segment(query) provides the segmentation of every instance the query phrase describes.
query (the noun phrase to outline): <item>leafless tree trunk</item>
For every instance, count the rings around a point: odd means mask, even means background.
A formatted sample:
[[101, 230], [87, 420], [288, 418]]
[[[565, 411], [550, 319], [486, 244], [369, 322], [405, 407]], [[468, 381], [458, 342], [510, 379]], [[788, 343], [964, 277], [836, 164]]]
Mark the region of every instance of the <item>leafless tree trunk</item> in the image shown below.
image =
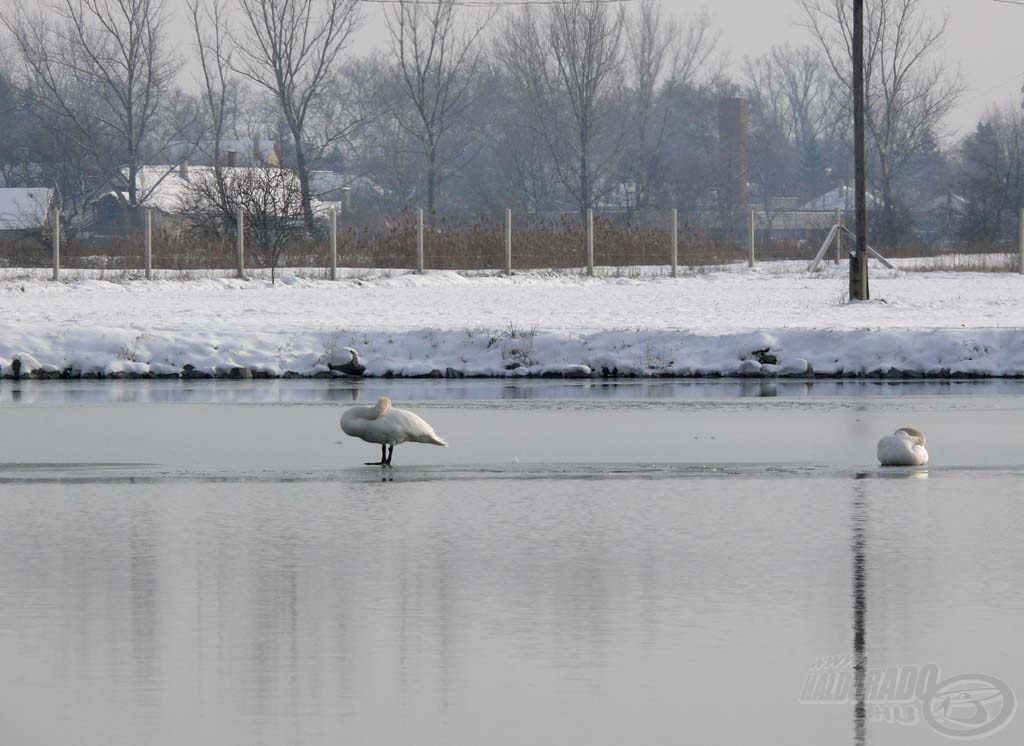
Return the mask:
[[[924, 0], [873, 0], [865, 10], [865, 84], [867, 93], [866, 122], [878, 167], [873, 181], [882, 188], [885, 234], [891, 238], [897, 233], [894, 184], [920, 149], [926, 138], [940, 132], [945, 119], [964, 90], [959, 70], [952, 70], [936, 57], [950, 23], [948, 13], [930, 17]], [[798, 0], [803, 12], [804, 23], [819, 43], [837, 77], [852, 92], [852, 11], [847, 0]]]
[[623, 98], [624, 10], [608, 4], [569, 0], [564, 3], [547, 5], [540, 12], [526, 5], [515, 15], [508, 18], [499, 38], [499, 49], [505, 65], [520, 86], [525, 99], [530, 104], [532, 125], [543, 140], [559, 174], [560, 181], [576, 203], [581, 215], [595, 206], [599, 191], [607, 188], [607, 177], [616, 164], [623, 148], [628, 122], [620, 110]]
[[441, 143], [460, 115], [464, 113], [471, 103], [472, 84], [481, 58], [476, 43], [492, 15], [488, 15], [470, 28], [460, 29], [457, 19], [455, 0], [396, 0], [395, 5], [385, 9], [385, 21], [390, 37], [397, 73], [405, 99], [412, 108], [411, 117], [403, 107], [396, 107], [394, 114], [396, 120], [423, 148], [427, 171], [427, 213], [433, 217], [436, 207], [438, 188], [443, 178], [443, 165], [440, 161]]
[[719, 38], [713, 27], [710, 14], [705, 11], [697, 14], [684, 24], [675, 18], [666, 16], [657, 0], [642, 0], [636, 13], [628, 18], [625, 30], [627, 45], [626, 59], [634, 118], [619, 172], [628, 197], [626, 207], [630, 214], [647, 206], [668, 165], [664, 149], [671, 130], [671, 107], [665, 105], [664, 91], [673, 88], [687, 88], [697, 85], [713, 65]]
[[190, 19], [196, 42], [203, 84], [202, 97], [205, 104], [208, 130], [212, 138], [213, 172], [219, 201], [227, 213], [228, 198], [222, 165], [222, 145], [228, 114], [232, 85], [230, 67], [233, 54], [227, 34], [228, 27], [225, 0], [187, 0]]
[[33, 97], [37, 110], [47, 114], [50, 125], [69, 134], [88, 155], [97, 174], [114, 182], [123, 181], [126, 203], [133, 208], [145, 200], [144, 190], [155, 185], [139, 185], [138, 172], [147, 155], [154, 157], [164, 150], [177, 133], [170, 133], [160, 142], [156, 131], [164, 100], [179, 66], [178, 60], [166, 47], [166, 14], [163, 0], [66, 0], [40, 8], [20, 0], [0, 17], [11, 34], [21, 63], [24, 89]]
[[316, 101], [331, 85], [335, 64], [361, 21], [360, 0], [239, 0], [245, 24], [245, 33], [234, 42], [235, 56], [233, 69], [275, 96], [292, 138], [295, 151], [295, 168], [300, 183], [303, 215], [308, 230], [314, 230], [309, 174], [311, 166], [307, 151], [307, 123]]

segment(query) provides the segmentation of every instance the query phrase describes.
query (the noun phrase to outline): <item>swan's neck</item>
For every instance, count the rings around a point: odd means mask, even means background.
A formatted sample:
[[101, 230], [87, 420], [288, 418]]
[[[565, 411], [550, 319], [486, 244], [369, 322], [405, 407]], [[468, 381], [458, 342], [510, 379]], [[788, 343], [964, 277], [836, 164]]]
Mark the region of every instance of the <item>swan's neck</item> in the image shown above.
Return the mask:
[[904, 438], [909, 439], [912, 443], [924, 447], [927, 442], [923, 433], [913, 428], [902, 428], [899, 432]]
[[377, 403], [371, 410], [371, 418], [376, 419], [385, 414], [392, 406], [390, 399], [385, 397], [380, 399]]

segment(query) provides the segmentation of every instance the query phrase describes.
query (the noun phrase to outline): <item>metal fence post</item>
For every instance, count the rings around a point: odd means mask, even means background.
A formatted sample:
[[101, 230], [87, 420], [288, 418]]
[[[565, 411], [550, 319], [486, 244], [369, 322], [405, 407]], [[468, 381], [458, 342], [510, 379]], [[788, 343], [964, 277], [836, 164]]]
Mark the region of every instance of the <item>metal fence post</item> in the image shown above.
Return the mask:
[[424, 213], [423, 209], [419, 209], [418, 213], [417, 230], [416, 272], [422, 274], [424, 271]]
[[145, 208], [145, 225], [144, 248], [144, 262], [145, 278], [148, 280], [152, 278], [152, 208]]
[[243, 208], [239, 206], [237, 212], [237, 239], [238, 269], [237, 271], [239, 279], [245, 279], [244, 239], [244, 213]]
[[52, 280], [58, 281], [60, 274], [60, 252], [61, 230], [61, 219], [60, 206], [53, 208], [52, 226], [53, 230], [52, 242], [53, 266]]
[[756, 220], [755, 210], [751, 209], [749, 217], [749, 228], [748, 247], [749, 251], [748, 262], [748, 267], [753, 268], [755, 265], [755, 242]]
[[594, 222], [593, 209], [588, 207], [587, 214], [586, 239], [586, 248], [587, 276], [594, 276]]
[[1019, 242], [1020, 264], [1019, 273], [1024, 275], [1024, 208], [1022, 208], [1020, 212], [1019, 225]]
[[338, 249], [337, 222], [337, 212], [336, 208], [332, 208], [330, 216], [331, 221], [330, 226], [330, 279], [334, 282], [337, 278], [337, 253]]
[[506, 209], [505, 232], [505, 272], [508, 276], [512, 274], [512, 209]]
[[673, 208], [671, 216], [671, 255], [670, 259], [671, 277], [677, 277], [678, 271], [678, 210]]

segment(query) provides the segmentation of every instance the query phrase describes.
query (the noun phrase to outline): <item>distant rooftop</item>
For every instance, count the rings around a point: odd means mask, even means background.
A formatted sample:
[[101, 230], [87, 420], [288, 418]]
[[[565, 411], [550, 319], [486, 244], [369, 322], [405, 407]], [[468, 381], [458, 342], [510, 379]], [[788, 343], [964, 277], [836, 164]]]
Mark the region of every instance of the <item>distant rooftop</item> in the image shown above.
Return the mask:
[[[835, 189], [817, 197], [799, 208], [804, 211], [832, 211], [839, 209], [846, 211], [853, 211], [856, 206], [855, 190], [846, 186], [840, 186]], [[882, 206], [882, 200], [868, 192], [867, 197], [867, 203], [868, 209], [876, 209]]]

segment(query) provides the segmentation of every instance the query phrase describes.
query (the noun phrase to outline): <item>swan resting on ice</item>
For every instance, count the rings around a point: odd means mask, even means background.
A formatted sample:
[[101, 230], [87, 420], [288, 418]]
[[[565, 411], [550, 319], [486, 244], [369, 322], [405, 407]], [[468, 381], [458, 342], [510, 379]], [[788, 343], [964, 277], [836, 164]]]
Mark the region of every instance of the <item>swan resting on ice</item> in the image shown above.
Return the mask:
[[395, 445], [407, 442], [413, 442], [447, 446], [447, 442], [436, 434], [432, 426], [413, 412], [393, 407], [390, 399], [382, 396], [374, 406], [356, 406], [348, 408], [343, 414], [340, 421], [341, 428], [346, 435], [362, 439], [367, 442], [382, 445], [381, 460], [377, 462], [367, 462], [368, 465], [390, 466]]
[[877, 452], [878, 459], [883, 466], [922, 466], [927, 464], [929, 459], [928, 453], [925, 447], [926, 439], [923, 433], [916, 429], [907, 427], [899, 429], [892, 435], [884, 437], [879, 442]]

